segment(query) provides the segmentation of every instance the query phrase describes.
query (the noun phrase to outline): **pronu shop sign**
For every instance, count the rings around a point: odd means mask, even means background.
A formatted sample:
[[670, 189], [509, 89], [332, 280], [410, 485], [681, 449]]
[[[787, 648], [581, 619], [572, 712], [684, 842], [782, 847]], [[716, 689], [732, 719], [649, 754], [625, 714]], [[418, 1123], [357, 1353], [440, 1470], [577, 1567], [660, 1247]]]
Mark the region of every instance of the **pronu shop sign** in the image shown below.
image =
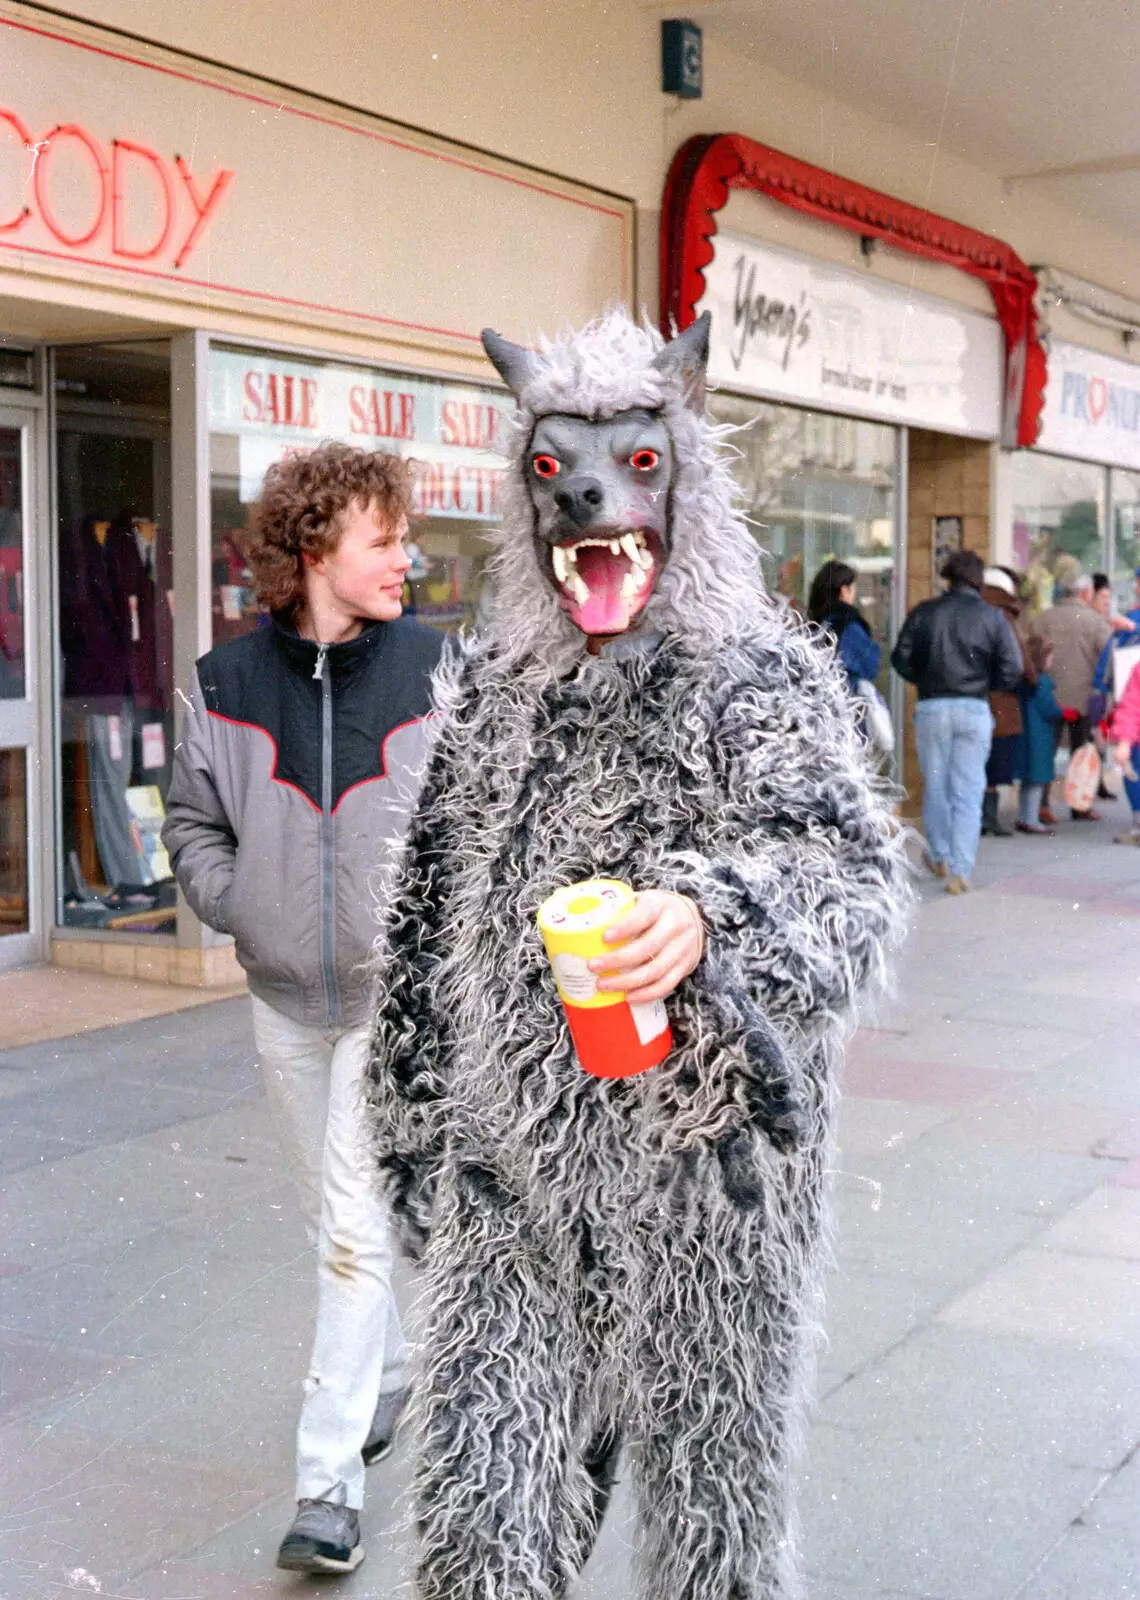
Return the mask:
[[1140, 365], [1050, 338], [1048, 350], [1048, 372], [1041, 428], [1036, 447], [1053, 453], [1111, 465], [1140, 469]]

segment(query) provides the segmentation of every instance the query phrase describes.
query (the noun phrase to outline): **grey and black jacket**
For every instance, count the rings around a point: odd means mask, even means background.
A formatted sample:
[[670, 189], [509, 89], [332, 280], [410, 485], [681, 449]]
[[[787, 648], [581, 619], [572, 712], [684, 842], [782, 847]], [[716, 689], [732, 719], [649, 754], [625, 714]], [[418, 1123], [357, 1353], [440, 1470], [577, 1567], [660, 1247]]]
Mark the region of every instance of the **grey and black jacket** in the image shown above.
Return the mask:
[[370, 987], [366, 968], [391, 872], [402, 845], [427, 756], [431, 679], [444, 639], [435, 630], [404, 618], [370, 625], [352, 642], [324, 647], [301, 638], [280, 620], [211, 651], [199, 661], [174, 763], [163, 836], [181, 889], [202, 922], [233, 937], [252, 992], [296, 1021], [322, 1028], [358, 1025], [367, 1018]]

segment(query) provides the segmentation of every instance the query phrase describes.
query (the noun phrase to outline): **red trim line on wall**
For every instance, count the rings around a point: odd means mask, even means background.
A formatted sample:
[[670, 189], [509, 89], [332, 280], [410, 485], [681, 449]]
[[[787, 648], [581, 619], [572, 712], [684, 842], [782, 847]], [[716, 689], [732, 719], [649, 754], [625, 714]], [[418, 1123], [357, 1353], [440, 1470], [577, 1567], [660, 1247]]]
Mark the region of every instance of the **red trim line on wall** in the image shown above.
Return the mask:
[[691, 137], [677, 151], [668, 174], [663, 203], [661, 233], [661, 328], [666, 335], [691, 324], [705, 287], [704, 268], [713, 260], [717, 213], [726, 203], [730, 189], [751, 189], [809, 216], [885, 242], [895, 249], [960, 269], [988, 285], [1005, 339], [1007, 412], [1016, 410], [1016, 445], [1033, 445], [1039, 431], [1046, 375], [1046, 356], [1038, 331], [1034, 300], [1038, 281], [1029, 266], [1004, 242], [856, 183], [740, 135], [722, 134]]

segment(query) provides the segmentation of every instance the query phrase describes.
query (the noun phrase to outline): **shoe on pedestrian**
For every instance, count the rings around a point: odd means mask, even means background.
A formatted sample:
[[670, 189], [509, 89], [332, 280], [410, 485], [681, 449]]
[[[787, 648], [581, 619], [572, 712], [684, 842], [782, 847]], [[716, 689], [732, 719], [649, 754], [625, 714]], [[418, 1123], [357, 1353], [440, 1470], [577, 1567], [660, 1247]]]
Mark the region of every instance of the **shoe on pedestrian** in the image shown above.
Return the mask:
[[1023, 834], [1038, 836], [1053, 836], [1055, 832], [1054, 828], [1038, 823], [1026, 823], [1018, 820], [1015, 824], [1016, 831]]
[[945, 880], [949, 872], [948, 864], [944, 861], [937, 861], [928, 853], [923, 854], [923, 864], [934, 877]]
[[1057, 823], [1057, 818], [1051, 807], [1044, 805], [1039, 808], [1038, 817], [1039, 822], [1050, 827], [1055, 827]]
[[361, 1453], [365, 1465], [370, 1466], [385, 1458], [393, 1448], [400, 1420], [412, 1394], [412, 1385], [406, 1385], [400, 1389], [379, 1397], [369, 1432]]
[[953, 895], [959, 895], [966, 894], [969, 890], [969, 883], [965, 878], [955, 875], [951, 875], [948, 879], [946, 885], [946, 893]]
[[360, 1541], [359, 1514], [357, 1510], [322, 1499], [301, 1499], [294, 1519], [280, 1546], [276, 1564], [279, 1569], [307, 1573], [346, 1573], [354, 1571], [364, 1559], [364, 1551]]
[[1140, 847], [1140, 831], [1131, 830], [1127, 832], [1118, 834], [1114, 836], [1114, 843], [1127, 845], [1131, 845]]
[[1085, 811], [1071, 810], [1071, 816], [1073, 821], [1086, 822], [1095, 822], [1101, 820], [1100, 813], [1091, 807]]
[[1012, 837], [1012, 831], [1002, 824], [999, 813], [1000, 795], [996, 789], [984, 791], [981, 831], [982, 836], [990, 836], [1004, 838]]

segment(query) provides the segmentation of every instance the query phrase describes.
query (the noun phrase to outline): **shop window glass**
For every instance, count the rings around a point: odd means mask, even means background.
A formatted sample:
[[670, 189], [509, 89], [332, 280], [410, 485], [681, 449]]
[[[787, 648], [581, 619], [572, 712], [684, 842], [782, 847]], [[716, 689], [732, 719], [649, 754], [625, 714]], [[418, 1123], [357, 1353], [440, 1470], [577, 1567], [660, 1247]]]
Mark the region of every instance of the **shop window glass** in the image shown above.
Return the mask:
[[712, 420], [739, 428], [729, 441], [737, 454], [733, 468], [744, 494], [744, 508], [754, 533], [767, 555], [767, 585], [803, 612], [815, 574], [828, 559], [840, 559], [857, 571], [857, 601], [877, 641], [884, 646], [881, 680], [885, 687], [895, 571], [896, 471], [895, 430], [888, 426], [718, 393], [710, 396], [708, 407]]
[[258, 352], [215, 347], [211, 353], [209, 398], [214, 641], [221, 642], [259, 625], [259, 609], [243, 554], [243, 536], [268, 467], [289, 451], [307, 450], [330, 439], [411, 457], [416, 463], [415, 511], [409, 547], [414, 560], [405, 593], [406, 612], [448, 632], [476, 619], [483, 566], [490, 551], [486, 530], [498, 520], [503, 461], [501, 453], [514, 402], [502, 392], [379, 370], [281, 358]]
[[1105, 568], [1105, 524], [1106, 470], [1100, 466], [1029, 451], [1016, 452], [1011, 459], [1013, 520], [1013, 565], [1026, 574], [1024, 589], [1032, 612], [1046, 610], [1053, 602], [1057, 571], [1066, 566], [1073, 572], [1091, 573]]
[[29, 931], [27, 804], [27, 768], [26, 751], [22, 749], [0, 749], [0, 938]]
[[1114, 469], [1112, 473], [1112, 496], [1114, 531], [1114, 563], [1113, 584], [1116, 603], [1123, 612], [1135, 609], [1138, 603], [1136, 573], [1140, 563], [1140, 474]]
[[24, 621], [24, 540], [22, 520], [22, 467], [20, 430], [0, 427], [0, 699], [19, 699], [25, 696]]
[[149, 344], [74, 347], [55, 353], [60, 653], [60, 919], [64, 925], [158, 935], [174, 933], [176, 894], [168, 860], [158, 841], [172, 761], [173, 594], [170, 534], [169, 346]]

